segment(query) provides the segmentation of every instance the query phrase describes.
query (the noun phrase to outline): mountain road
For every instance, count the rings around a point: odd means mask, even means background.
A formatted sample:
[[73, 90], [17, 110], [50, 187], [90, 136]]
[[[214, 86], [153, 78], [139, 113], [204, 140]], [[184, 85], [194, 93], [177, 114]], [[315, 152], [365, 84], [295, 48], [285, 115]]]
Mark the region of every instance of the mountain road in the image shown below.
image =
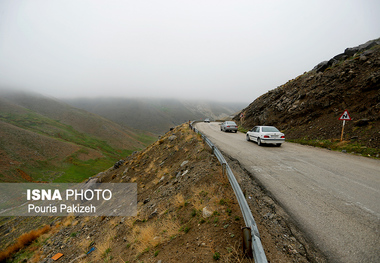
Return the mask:
[[351, 154], [344, 153], [286, 142], [280, 147], [268, 146], [259, 146], [255, 143], [246, 141], [244, 133], [227, 133], [220, 131], [220, 123], [213, 122], [211, 123], [196, 123], [196, 128], [208, 137], [221, 151], [238, 160], [242, 166], [252, 174], [271, 194], [292, 218], [298, 226], [326, 256], [329, 262], [380, 262], [380, 161]]

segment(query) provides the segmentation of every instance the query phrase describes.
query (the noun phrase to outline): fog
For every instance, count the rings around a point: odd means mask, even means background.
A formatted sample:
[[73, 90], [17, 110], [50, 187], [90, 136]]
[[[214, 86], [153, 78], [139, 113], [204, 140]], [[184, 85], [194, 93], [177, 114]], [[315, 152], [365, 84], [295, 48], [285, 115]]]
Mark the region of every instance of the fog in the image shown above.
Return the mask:
[[105, 96], [198, 99], [241, 102], [249, 103], [262, 94], [313, 68], [317, 64], [343, 52], [345, 48], [356, 46], [372, 39], [380, 37], [380, 2], [376, 0], [360, 0], [265, 1], [197, 0], [192, 1], [164, 0], [156, 1], [44, 0], [1, 0], [0, 5], [0, 87], [25, 89], [60, 98]]

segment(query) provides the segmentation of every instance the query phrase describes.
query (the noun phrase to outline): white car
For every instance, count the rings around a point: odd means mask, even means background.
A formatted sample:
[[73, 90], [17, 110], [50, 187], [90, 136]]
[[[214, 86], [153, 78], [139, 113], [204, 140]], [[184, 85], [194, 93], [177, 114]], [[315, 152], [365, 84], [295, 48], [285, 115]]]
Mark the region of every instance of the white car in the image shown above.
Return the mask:
[[272, 126], [255, 126], [255, 127], [246, 133], [246, 139], [247, 141], [251, 141], [251, 140], [255, 142], [260, 146], [264, 144], [273, 144], [277, 146], [281, 146], [281, 145], [285, 140], [285, 135], [282, 133], [276, 128]]

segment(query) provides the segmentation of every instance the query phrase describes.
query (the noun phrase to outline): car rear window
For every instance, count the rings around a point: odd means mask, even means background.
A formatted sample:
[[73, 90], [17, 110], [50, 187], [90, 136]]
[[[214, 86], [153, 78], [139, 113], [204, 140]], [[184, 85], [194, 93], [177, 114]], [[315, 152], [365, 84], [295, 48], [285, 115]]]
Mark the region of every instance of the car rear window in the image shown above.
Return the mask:
[[227, 121], [226, 124], [235, 125], [236, 125], [236, 123], [231, 121]]
[[262, 127], [262, 132], [279, 132], [279, 130], [277, 128], [273, 127]]

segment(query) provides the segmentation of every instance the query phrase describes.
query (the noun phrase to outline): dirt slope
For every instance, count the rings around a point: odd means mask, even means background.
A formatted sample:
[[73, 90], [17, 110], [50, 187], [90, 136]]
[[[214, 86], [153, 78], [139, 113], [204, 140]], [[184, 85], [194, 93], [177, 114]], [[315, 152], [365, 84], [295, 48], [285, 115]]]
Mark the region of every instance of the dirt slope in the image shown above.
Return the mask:
[[[336, 140], [341, 138], [342, 122], [338, 119], [347, 109], [353, 121], [346, 121], [344, 140], [359, 144], [363, 147], [380, 149], [380, 38], [356, 47], [346, 49], [344, 53], [338, 55], [328, 61], [322, 62], [312, 70], [303, 74], [281, 86], [262, 95], [239, 113], [234, 119], [248, 129], [256, 125], [274, 125], [285, 133], [287, 139], [326, 140]], [[380, 151], [376, 151], [371, 154], [378, 155]], [[244, 113], [244, 117], [240, 119], [240, 113]]]
[[[244, 258], [242, 252], [241, 229], [244, 224], [240, 209], [226, 176], [222, 174], [221, 166], [206, 144], [186, 125], [182, 125], [167, 133], [159, 140], [145, 149], [128, 157], [106, 171], [97, 175], [101, 182], [132, 182], [138, 185], [138, 213], [136, 217], [69, 217], [56, 219], [50, 232], [42, 236], [30, 246], [12, 257], [13, 263], [25, 260], [29, 262], [52, 262], [51, 257], [58, 253], [65, 255], [58, 262], [160, 262], [248, 262], [253, 262], [248, 258]], [[246, 195], [259, 228], [265, 252], [270, 262], [325, 262], [322, 256], [314, 250], [292, 225], [290, 220], [270, 197], [266, 196], [259, 186], [239, 166], [237, 162], [231, 161], [231, 165]], [[2, 244], [11, 244], [15, 239], [12, 231], [2, 236]], [[212, 213], [208, 218], [203, 215], [204, 207]], [[11, 222], [0, 229], [11, 228]], [[85, 257], [85, 255], [94, 246], [95, 250]]]

